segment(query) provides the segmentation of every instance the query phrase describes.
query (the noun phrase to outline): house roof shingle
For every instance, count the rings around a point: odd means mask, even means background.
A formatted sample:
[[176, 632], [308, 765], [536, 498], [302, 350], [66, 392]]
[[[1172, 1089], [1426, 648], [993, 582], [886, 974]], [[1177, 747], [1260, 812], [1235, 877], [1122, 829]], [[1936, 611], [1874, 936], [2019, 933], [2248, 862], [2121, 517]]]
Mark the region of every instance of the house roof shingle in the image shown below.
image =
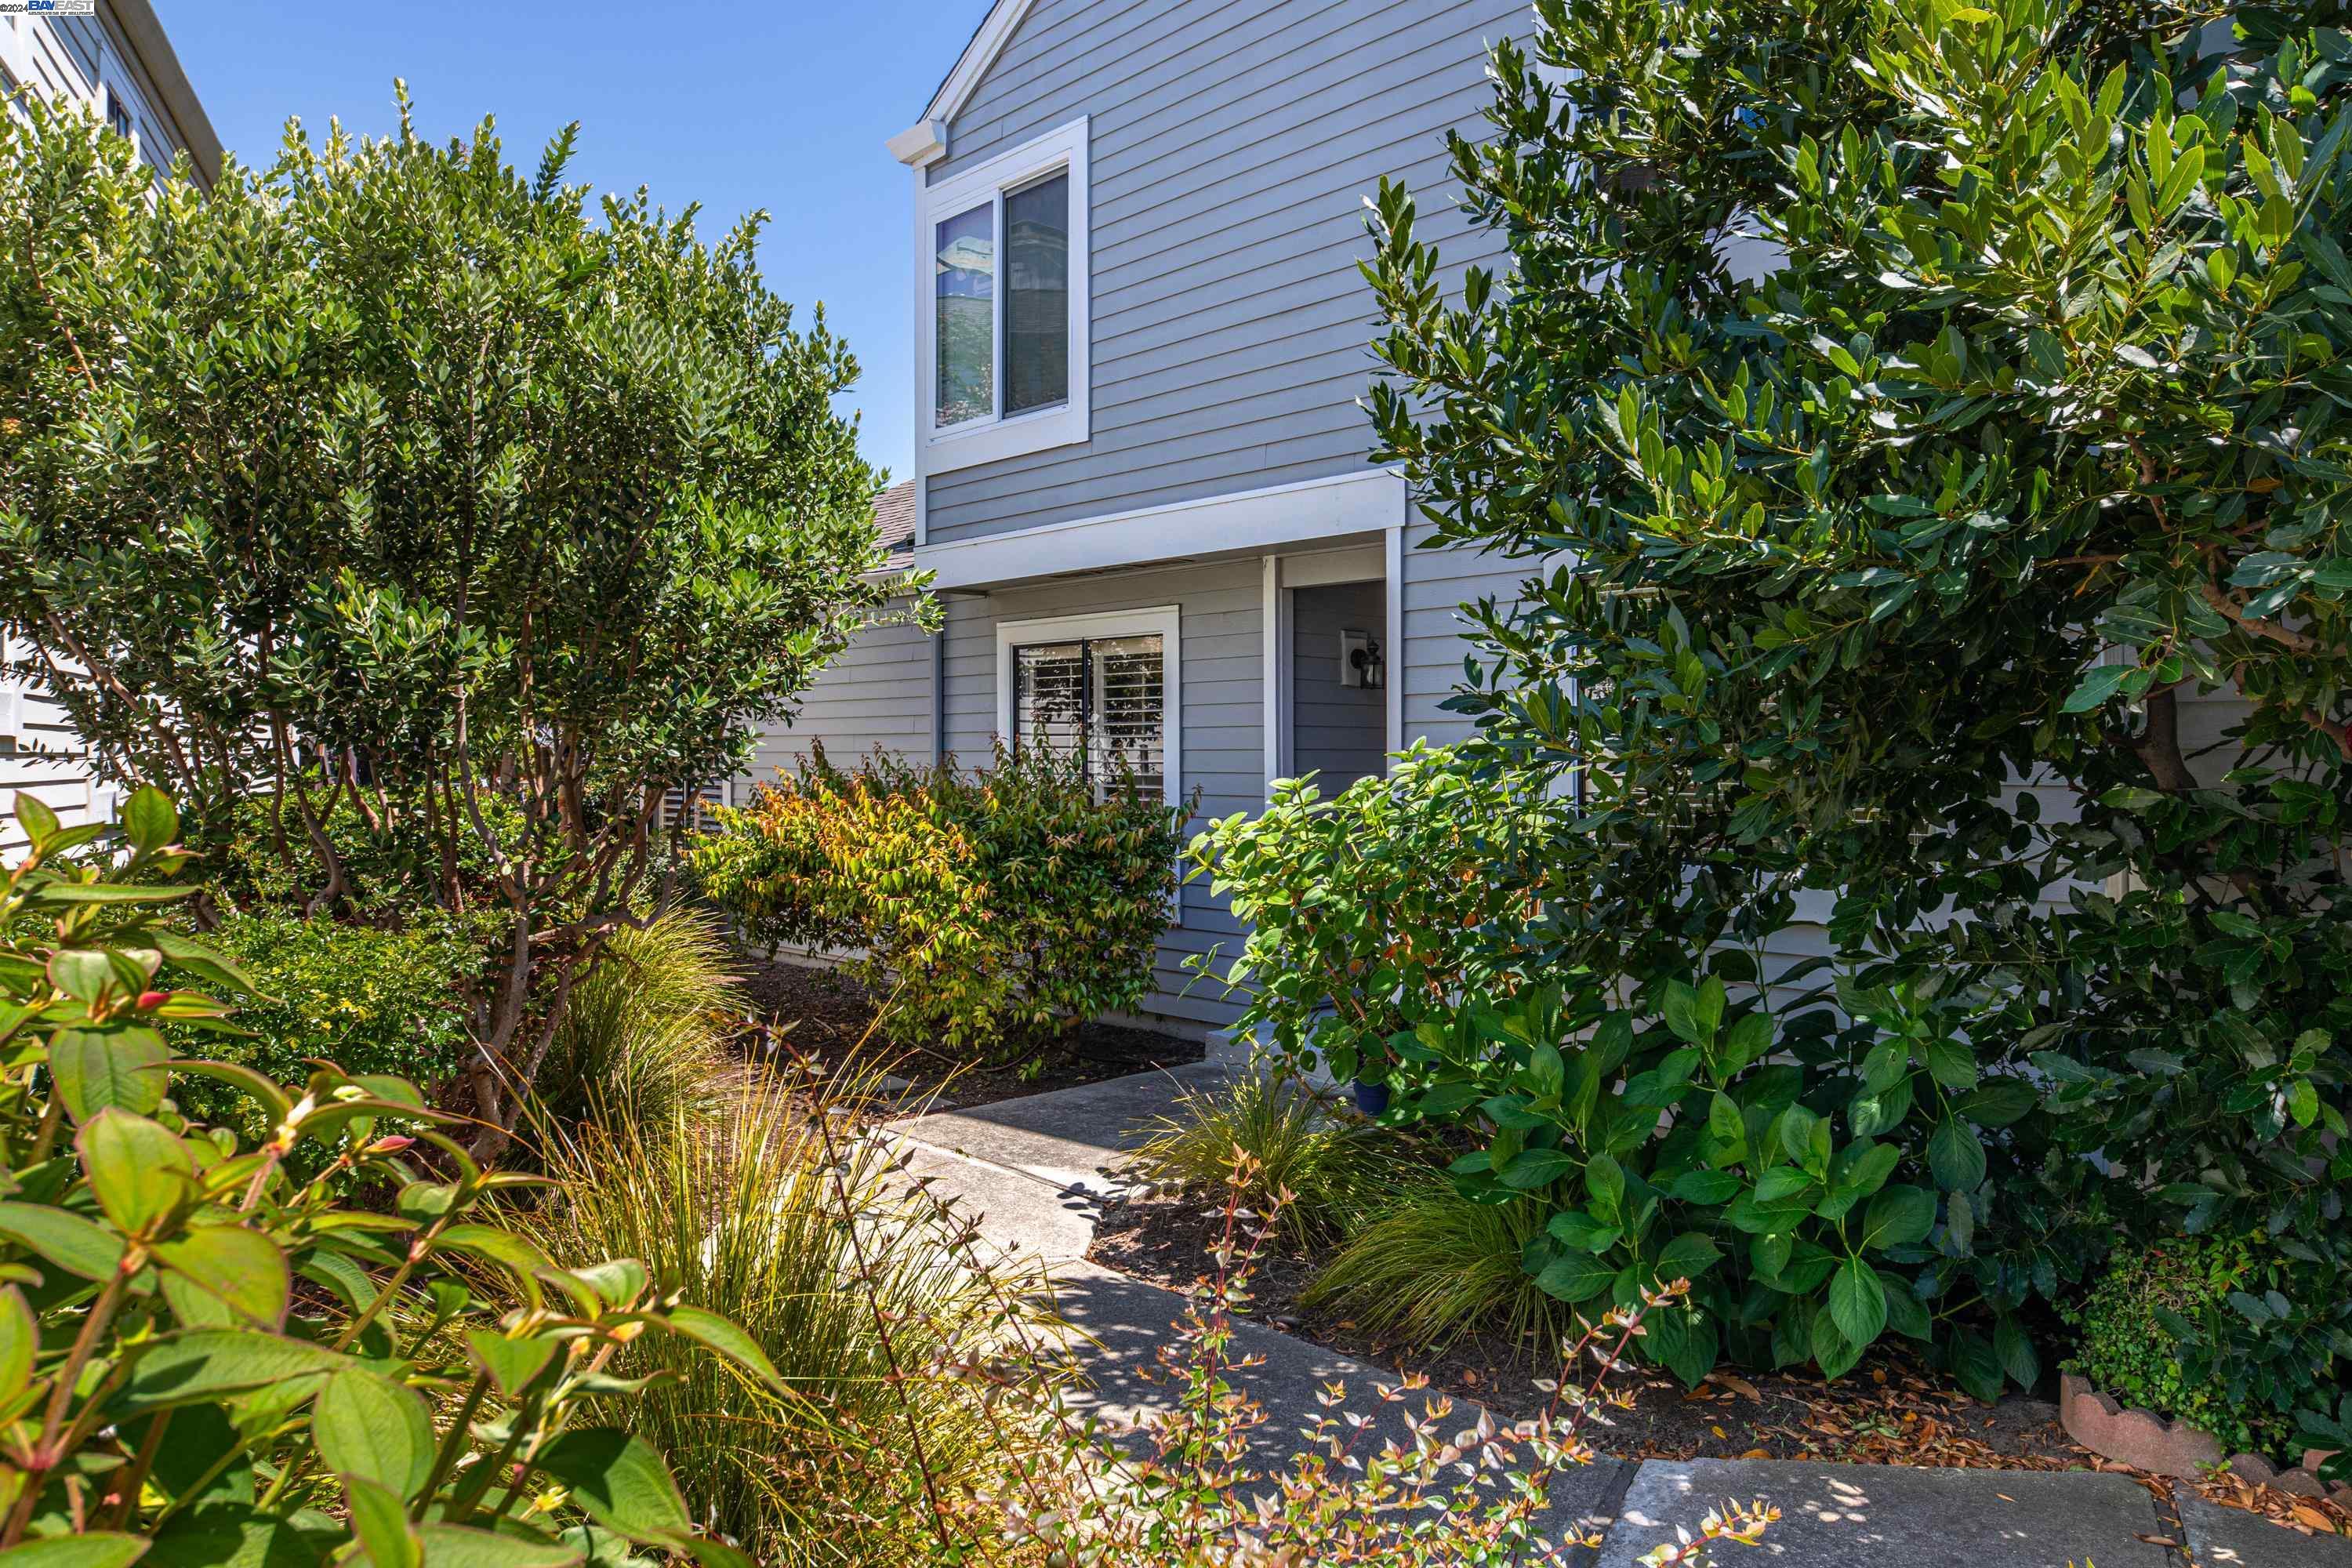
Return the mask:
[[875, 499], [874, 520], [879, 540], [887, 556], [887, 567], [895, 571], [911, 566], [915, 530], [915, 502], [914, 481], [908, 479], [883, 491]]

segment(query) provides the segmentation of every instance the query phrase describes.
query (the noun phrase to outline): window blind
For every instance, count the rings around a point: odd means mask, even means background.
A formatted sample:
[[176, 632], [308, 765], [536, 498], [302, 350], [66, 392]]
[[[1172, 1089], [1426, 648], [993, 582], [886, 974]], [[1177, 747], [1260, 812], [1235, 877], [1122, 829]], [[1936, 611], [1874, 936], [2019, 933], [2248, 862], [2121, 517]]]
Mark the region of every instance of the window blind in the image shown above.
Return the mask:
[[1123, 779], [1140, 794], [1158, 795], [1166, 789], [1164, 639], [1158, 634], [1096, 639], [1080, 638], [1014, 648], [1013, 742], [1020, 746], [1044, 745], [1080, 754], [1098, 796]]

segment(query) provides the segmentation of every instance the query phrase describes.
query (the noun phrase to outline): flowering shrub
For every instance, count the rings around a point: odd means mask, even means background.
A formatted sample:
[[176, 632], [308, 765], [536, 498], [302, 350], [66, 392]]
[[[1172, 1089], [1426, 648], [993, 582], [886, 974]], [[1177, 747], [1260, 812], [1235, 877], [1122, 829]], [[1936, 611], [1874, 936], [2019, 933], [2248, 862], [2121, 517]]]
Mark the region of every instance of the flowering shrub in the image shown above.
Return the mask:
[[1014, 751], [1000, 745], [989, 772], [904, 764], [877, 752], [854, 773], [830, 765], [820, 752], [800, 773], [763, 788], [752, 806], [721, 814], [722, 830], [694, 851], [692, 865], [704, 890], [755, 940], [848, 950], [850, 970], [890, 999], [882, 1015], [882, 1031], [896, 1041], [985, 1048], [1033, 1041], [1042, 1031], [1139, 1004], [1150, 990], [1154, 945], [1170, 921], [1180, 829], [1189, 811], [1115, 784], [1099, 794], [1076, 759], [1047, 749]]
[[[600, 1534], [745, 1568], [743, 1554], [698, 1535], [660, 1456], [622, 1429], [574, 1426], [583, 1401], [620, 1389], [606, 1366], [620, 1347], [650, 1331], [714, 1349], [758, 1383], [777, 1382], [767, 1359], [724, 1318], [656, 1294], [634, 1259], [562, 1268], [525, 1237], [484, 1218], [492, 1197], [532, 1180], [478, 1168], [405, 1080], [321, 1065], [291, 1089], [241, 1064], [172, 1060], [161, 1029], [218, 1026], [228, 1008], [181, 982], [246, 988], [234, 962], [173, 931], [156, 917], [185, 894], [164, 880], [184, 864], [176, 812], [159, 792], [144, 788], [126, 806], [128, 853], [111, 868], [73, 861], [108, 829], [66, 828], [37, 799], [17, 797], [30, 853], [0, 881], [0, 1140], [7, 1173], [0, 1237], [0, 1555], [61, 1563], [174, 1563], [318, 1562], [338, 1553], [379, 1563], [576, 1564]], [[191, 1120], [171, 1093], [191, 1075], [233, 1087], [264, 1108], [270, 1133], [255, 1147]], [[380, 1208], [341, 1207], [332, 1191], [341, 1177], [396, 1190]], [[385, 1121], [423, 1125], [416, 1138], [384, 1134]], [[414, 1159], [429, 1149], [446, 1164], [433, 1173]], [[320, 1174], [293, 1174], [307, 1149]]]

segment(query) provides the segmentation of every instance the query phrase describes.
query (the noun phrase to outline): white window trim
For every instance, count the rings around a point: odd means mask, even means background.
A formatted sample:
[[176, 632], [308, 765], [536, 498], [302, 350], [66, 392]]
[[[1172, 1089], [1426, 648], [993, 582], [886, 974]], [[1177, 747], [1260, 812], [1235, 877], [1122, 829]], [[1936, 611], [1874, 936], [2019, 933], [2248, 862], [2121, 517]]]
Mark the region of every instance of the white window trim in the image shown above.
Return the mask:
[[[1090, 288], [1087, 155], [1089, 121], [1082, 117], [936, 184], [927, 183], [923, 168], [915, 170], [916, 467], [919, 499], [928, 476], [1086, 440], [1090, 435]], [[933, 253], [935, 223], [992, 199], [997, 209], [997, 301], [1001, 311], [1004, 290], [1003, 194], [1066, 169], [1070, 180], [1068, 397], [1066, 403], [1045, 409], [972, 420], [942, 430], [936, 424], [935, 266]], [[1000, 397], [1005, 367], [999, 362], [993, 369]]]
[[1181, 741], [1181, 612], [1173, 605], [996, 623], [996, 659], [997, 734], [1009, 742], [1014, 735], [1014, 650], [1018, 647], [1085, 637], [1096, 639], [1156, 634], [1163, 640], [1163, 778], [1165, 799], [1172, 806], [1183, 799]]

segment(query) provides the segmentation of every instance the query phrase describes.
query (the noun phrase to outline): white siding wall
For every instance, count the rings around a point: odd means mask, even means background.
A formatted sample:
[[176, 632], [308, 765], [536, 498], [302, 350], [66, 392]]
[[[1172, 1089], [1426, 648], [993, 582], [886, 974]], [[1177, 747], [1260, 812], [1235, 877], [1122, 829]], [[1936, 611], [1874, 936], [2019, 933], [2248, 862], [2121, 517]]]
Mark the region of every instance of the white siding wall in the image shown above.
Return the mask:
[[[163, 171], [184, 145], [156, 87], [121, 34], [110, 4], [102, 2], [96, 16], [0, 16], [0, 63], [20, 86], [40, 92], [47, 99], [89, 105], [103, 115], [105, 94], [110, 88], [131, 117], [134, 140], [144, 161]], [[56, 810], [68, 826], [104, 814], [113, 794], [90, 779], [78, 738], [43, 690], [19, 683], [0, 670], [0, 714], [14, 707], [24, 715], [18, 735], [0, 734], [0, 855], [13, 856], [25, 842], [13, 816], [13, 800], [18, 790], [30, 790]], [[25, 650], [12, 644], [5, 651], [10, 661], [22, 657]]]

